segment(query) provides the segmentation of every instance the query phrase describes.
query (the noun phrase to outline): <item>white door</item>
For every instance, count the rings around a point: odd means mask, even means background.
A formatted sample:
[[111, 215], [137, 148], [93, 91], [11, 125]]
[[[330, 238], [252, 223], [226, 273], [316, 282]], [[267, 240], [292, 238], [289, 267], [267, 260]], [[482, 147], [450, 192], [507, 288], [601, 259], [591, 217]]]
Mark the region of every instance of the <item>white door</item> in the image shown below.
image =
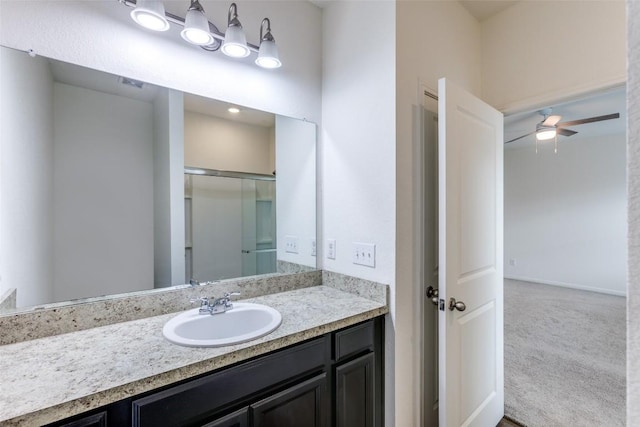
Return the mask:
[[504, 415], [503, 365], [503, 117], [501, 113], [445, 79], [439, 80], [439, 141], [438, 150], [439, 172], [439, 326], [439, 426], [444, 427], [473, 426], [484, 427], [495, 426]]

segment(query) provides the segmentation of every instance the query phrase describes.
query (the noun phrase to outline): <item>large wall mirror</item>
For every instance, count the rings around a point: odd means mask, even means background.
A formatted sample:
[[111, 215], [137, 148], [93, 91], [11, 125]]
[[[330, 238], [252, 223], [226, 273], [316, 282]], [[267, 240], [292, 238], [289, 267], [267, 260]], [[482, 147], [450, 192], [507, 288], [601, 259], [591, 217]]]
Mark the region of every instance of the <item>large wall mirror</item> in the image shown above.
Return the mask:
[[304, 271], [316, 268], [315, 246], [316, 232], [316, 124], [254, 110], [77, 66], [0, 47], [0, 88], [2, 94], [0, 124], [0, 313], [11, 313], [40, 305], [182, 285], [194, 280], [202, 282], [257, 275]]

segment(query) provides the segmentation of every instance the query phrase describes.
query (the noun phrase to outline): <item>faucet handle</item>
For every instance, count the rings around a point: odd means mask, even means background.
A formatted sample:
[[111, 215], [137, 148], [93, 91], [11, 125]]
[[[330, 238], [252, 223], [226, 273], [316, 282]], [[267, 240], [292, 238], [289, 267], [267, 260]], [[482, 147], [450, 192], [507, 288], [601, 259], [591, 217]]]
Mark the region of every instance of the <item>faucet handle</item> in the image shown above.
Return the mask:
[[226, 292], [223, 297], [227, 299], [228, 299], [232, 296], [238, 296], [242, 294], [239, 292], [230, 292], [232, 293]]
[[201, 303], [201, 306], [207, 306], [209, 301], [210, 300], [206, 297], [201, 297], [197, 298], [194, 298], [190, 299], [190, 303], [194, 303], [199, 302]]

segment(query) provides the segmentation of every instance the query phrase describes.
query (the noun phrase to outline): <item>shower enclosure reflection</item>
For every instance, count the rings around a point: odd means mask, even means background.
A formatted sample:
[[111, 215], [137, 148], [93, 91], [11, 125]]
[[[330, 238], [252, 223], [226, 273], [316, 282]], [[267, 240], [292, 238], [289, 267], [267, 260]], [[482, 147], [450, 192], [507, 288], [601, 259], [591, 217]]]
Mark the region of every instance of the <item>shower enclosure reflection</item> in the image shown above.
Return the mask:
[[276, 272], [276, 221], [275, 176], [236, 173], [234, 178], [206, 174], [207, 170], [196, 169], [205, 173], [194, 174], [194, 169], [186, 168], [185, 173], [185, 224], [186, 282], [193, 278], [199, 280], [210, 278], [222, 279]]

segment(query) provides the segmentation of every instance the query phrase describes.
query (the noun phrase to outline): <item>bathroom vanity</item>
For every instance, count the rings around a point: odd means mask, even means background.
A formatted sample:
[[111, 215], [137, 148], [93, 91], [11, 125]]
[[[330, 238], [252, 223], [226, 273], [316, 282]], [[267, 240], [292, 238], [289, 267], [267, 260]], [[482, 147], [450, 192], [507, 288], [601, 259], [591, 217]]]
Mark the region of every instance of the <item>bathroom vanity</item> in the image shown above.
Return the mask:
[[374, 319], [291, 346], [208, 374], [138, 396], [132, 397], [81, 415], [55, 423], [50, 426], [192, 426], [222, 427], [241, 426], [308, 427], [315, 426], [369, 426], [380, 425], [382, 406], [382, 317]]
[[21, 426], [240, 426], [380, 426], [383, 418], [383, 315], [387, 313], [386, 288], [381, 284], [383, 300], [358, 290], [321, 285], [269, 294], [243, 300], [276, 308], [282, 315], [282, 325], [270, 334], [247, 343], [215, 348], [192, 348], [172, 344], [162, 336], [162, 326], [178, 313], [165, 314], [0, 346], [0, 388], [4, 396], [0, 403], [0, 425]]

